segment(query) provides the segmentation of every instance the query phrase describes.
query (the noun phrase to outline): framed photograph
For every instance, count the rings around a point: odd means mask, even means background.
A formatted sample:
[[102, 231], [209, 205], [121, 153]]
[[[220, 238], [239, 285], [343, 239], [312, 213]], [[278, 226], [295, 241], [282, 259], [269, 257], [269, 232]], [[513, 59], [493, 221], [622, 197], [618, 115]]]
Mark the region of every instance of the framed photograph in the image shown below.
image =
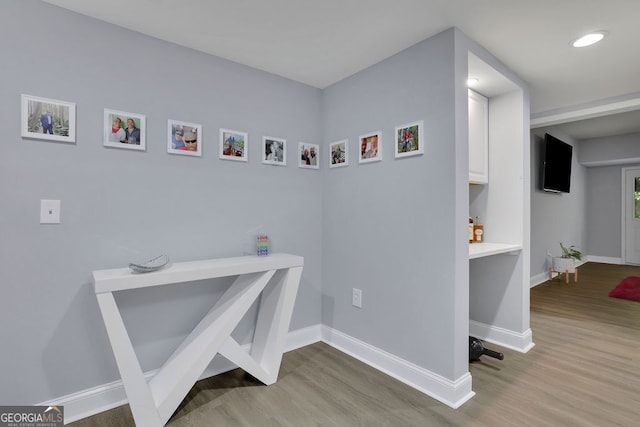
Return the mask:
[[364, 163], [381, 161], [382, 157], [382, 144], [381, 131], [371, 133], [359, 136], [359, 163]]
[[262, 163], [274, 165], [286, 166], [286, 140], [284, 139], [266, 136], [263, 136], [262, 143]]
[[21, 99], [21, 136], [24, 138], [29, 138], [72, 143], [76, 142], [75, 132], [76, 128], [76, 104], [74, 103], [44, 98], [22, 94]]
[[420, 155], [424, 153], [423, 140], [423, 121], [414, 122], [395, 127], [395, 141], [394, 145], [395, 149], [395, 158], [407, 157], [409, 156]]
[[319, 145], [300, 142], [298, 145], [298, 164], [300, 168], [319, 169]]
[[168, 120], [167, 137], [167, 145], [168, 153], [175, 154], [201, 157], [202, 153], [202, 126], [198, 124], [174, 120]]
[[224, 129], [220, 129], [220, 135], [219, 158], [222, 159], [248, 162], [248, 135], [246, 132]]
[[329, 167], [332, 168], [347, 166], [349, 161], [348, 152], [348, 141], [346, 138], [345, 140], [337, 141], [329, 144]]
[[145, 116], [140, 114], [114, 110], [104, 109], [104, 146], [142, 151], [146, 150]]

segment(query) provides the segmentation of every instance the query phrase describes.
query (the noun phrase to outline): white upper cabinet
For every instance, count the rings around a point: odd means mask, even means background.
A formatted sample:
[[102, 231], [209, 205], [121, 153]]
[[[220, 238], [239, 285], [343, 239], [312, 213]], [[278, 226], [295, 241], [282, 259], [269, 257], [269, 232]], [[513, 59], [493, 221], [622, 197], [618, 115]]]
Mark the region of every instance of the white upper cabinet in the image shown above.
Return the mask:
[[468, 102], [469, 110], [469, 182], [476, 184], [488, 184], [489, 155], [488, 116], [488, 99], [485, 97], [469, 89], [469, 98]]

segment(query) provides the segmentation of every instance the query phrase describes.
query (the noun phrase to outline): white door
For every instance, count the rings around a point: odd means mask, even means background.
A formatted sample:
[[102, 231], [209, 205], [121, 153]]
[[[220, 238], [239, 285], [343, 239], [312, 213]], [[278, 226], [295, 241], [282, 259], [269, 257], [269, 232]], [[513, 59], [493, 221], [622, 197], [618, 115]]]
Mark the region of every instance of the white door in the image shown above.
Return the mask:
[[625, 241], [625, 248], [624, 259], [627, 264], [640, 264], [640, 168], [630, 168], [624, 170], [624, 199], [623, 203], [624, 213], [624, 232], [623, 241]]

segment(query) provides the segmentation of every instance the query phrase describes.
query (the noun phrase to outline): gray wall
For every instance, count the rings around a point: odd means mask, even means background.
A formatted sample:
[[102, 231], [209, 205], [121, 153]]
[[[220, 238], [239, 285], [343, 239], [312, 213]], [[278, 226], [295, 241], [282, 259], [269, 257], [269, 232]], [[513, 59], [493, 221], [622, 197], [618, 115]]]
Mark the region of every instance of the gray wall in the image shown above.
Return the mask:
[[587, 243], [590, 255], [611, 258], [622, 258], [621, 248], [622, 188], [622, 168], [640, 165], [640, 134], [636, 133], [610, 137], [596, 138], [580, 141], [580, 162], [594, 167], [587, 167]]
[[[457, 378], [453, 372], [454, 320], [456, 313], [454, 306], [455, 236], [456, 178], [454, 68], [454, 31], [447, 31], [414, 46], [326, 89], [323, 106], [325, 142], [349, 138], [350, 163], [348, 167], [325, 171], [323, 266], [322, 323], [449, 378]], [[394, 160], [393, 138], [395, 126], [424, 119], [425, 155]], [[382, 131], [382, 162], [358, 164], [358, 136], [378, 130]], [[362, 310], [351, 306], [352, 287], [363, 289]]]
[[[586, 212], [587, 206], [586, 181], [587, 173], [586, 168], [578, 163], [580, 146], [575, 140], [555, 129], [540, 128], [532, 130], [531, 141], [531, 276], [541, 275], [548, 271], [549, 261], [547, 255], [548, 250], [553, 256], [561, 255], [560, 241], [565, 245], [574, 245], [585, 254], [590, 253], [587, 244], [587, 219]], [[573, 157], [570, 193], [551, 193], [541, 190], [541, 152], [545, 131], [573, 146]]]
[[[0, 50], [3, 54], [0, 94], [0, 125], [4, 132], [0, 162], [0, 196], [3, 208], [0, 214], [0, 281], [4, 295], [0, 300], [0, 328], [3, 347], [0, 357], [0, 401], [4, 404], [31, 404], [119, 379], [95, 300], [91, 280], [91, 270], [126, 266], [130, 262], [166, 252], [177, 261], [241, 255], [248, 239], [259, 230], [270, 234], [273, 250], [305, 256], [305, 268], [290, 329], [320, 324], [320, 292], [322, 277], [322, 171], [298, 169], [295, 154], [298, 141], [321, 142], [321, 92], [316, 89], [90, 19], [35, 0], [0, 2]], [[144, 369], [156, 369], [221, 292], [224, 281], [120, 293], [118, 299]], [[22, 93], [77, 103], [77, 144], [70, 144], [20, 138], [20, 97]], [[103, 147], [102, 136], [104, 107], [147, 115], [147, 152], [138, 152]], [[204, 147], [201, 159], [166, 153], [166, 131], [168, 118], [203, 124]], [[218, 160], [218, 130], [222, 127], [248, 131], [250, 144], [249, 163]], [[260, 165], [259, 148], [262, 135], [281, 136], [289, 141], [288, 167]], [[39, 199], [61, 199], [62, 224], [39, 225]], [[235, 334], [242, 343], [251, 339], [251, 315]]]
[[610, 166], [608, 167], [596, 167], [587, 169], [586, 183], [587, 195], [587, 208], [586, 212], [587, 226], [587, 245], [589, 249], [589, 255], [613, 258], [621, 258], [621, 217], [622, 213], [621, 186], [622, 166]]
[[[472, 51], [509, 78], [516, 77], [487, 52], [456, 29], [449, 29], [328, 88], [323, 93], [323, 116], [326, 142], [349, 138], [351, 164], [347, 168], [325, 170], [322, 320], [324, 324], [452, 380], [468, 372], [469, 274], [467, 221], [469, 209], [468, 160], [468, 94], [466, 85], [468, 52]], [[422, 156], [394, 159], [393, 135], [395, 126], [420, 119], [424, 120], [425, 152]], [[519, 332], [528, 329], [528, 298], [523, 298], [523, 259], [528, 265], [528, 252], [524, 251], [516, 266], [510, 264], [512, 281], [517, 288], [500, 297], [516, 302], [517, 322], [505, 322]], [[377, 130], [382, 130], [384, 160], [379, 163], [358, 164], [358, 136]], [[350, 305], [353, 287], [362, 289], [362, 309]], [[522, 82], [515, 78], [525, 93], [524, 102], [528, 104], [528, 93]], [[521, 312], [526, 301], [527, 315]]]

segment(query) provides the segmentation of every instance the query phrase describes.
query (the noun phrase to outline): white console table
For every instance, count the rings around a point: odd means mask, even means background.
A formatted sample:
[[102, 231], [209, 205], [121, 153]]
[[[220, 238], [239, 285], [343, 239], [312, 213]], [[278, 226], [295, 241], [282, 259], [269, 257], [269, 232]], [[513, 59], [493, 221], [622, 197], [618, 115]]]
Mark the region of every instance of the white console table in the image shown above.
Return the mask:
[[[268, 386], [277, 379], [290, 321], [304, 262], [303, 257], [285, 254], [273, 254], [265, 257], [252, 256], [176, 263], [158, 271], [147, 273], [136, 273], [127, 268], [93, 271], [95, 293], [135, 422], [138, 427], [149, 426], [164, 426], [175, 410], [218, 352]], [[222, 277], [239, 276], [149, 382], [146, 381], [113, 295], [117, 291]], [[230, 335], [251, 306], [262, 293], [253, 344], [248, 353]]]

